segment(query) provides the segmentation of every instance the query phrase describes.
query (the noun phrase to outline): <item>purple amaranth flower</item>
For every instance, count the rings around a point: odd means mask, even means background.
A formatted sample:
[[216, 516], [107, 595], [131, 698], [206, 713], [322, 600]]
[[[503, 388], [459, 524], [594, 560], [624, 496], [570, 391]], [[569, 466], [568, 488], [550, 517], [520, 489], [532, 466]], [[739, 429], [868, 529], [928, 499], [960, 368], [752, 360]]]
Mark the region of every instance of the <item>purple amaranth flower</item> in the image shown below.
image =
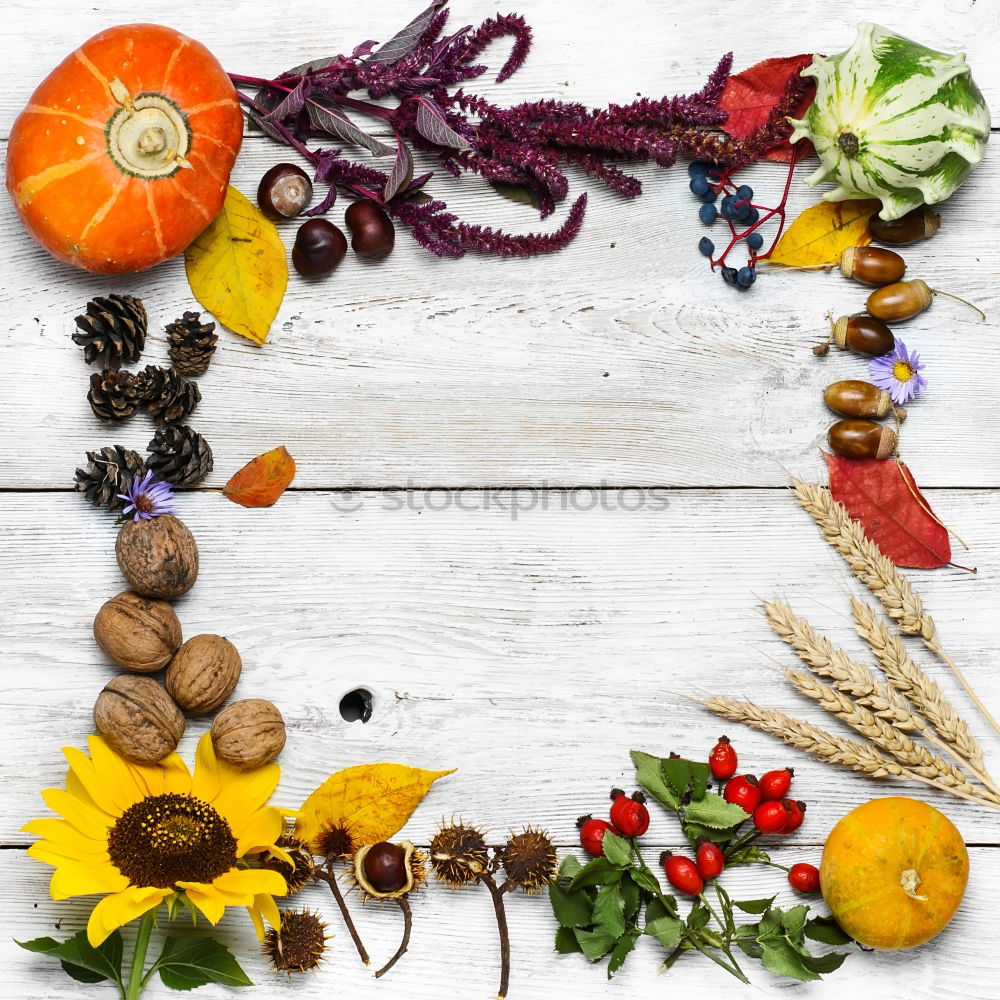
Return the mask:
[[134, 512], [133, 521], [149, 519], [163, 515], [173, 515], [177, 513], [171, 486], [165, 482], [152, 482], [153, 472], [148, 470], [141, 481], [133, 480], [125, 494], [118, 494], [118, 497], [129, 502], [123, 511], [122, 518], [126, 519], [130, 513]]
[[869, 362], [869, 373], [875, 385], [888, 391], [893, 401], [898, 405], [904, 405], [916, 397], [922, 394], [926, 386], [926, 379], [919, 373], [924, 367], [915, 351], [908, 351], [905, 344], [897, 338], [894, 350], [882, 356], [874, 358]]

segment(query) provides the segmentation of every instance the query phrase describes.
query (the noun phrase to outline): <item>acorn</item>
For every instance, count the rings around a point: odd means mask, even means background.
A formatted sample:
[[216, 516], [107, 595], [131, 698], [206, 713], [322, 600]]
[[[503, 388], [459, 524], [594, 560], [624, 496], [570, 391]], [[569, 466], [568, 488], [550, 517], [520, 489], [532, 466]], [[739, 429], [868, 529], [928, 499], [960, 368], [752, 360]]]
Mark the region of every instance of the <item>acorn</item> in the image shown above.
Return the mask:
[[894, 251], [873, 247], [849, 247], [843, 251], [839, 266], [843, 276], [863, 284], [880, 286], [899, 281], [905, 272], [906, 266], [904, 259]]
[[832, 338], [838, 347], [873, 356], [880, 356], [891, 352], [895, 345], [895, 339], [891, 330], [880, 320], [864, 313], [849, 316], [840, 316], [833, 325]]
[[926, 205], [922, 205], [897, 219], [886, 221], [873, 214], [868, 223], [868, 231], [875, 240], [892, 245], [903, 245], [910, 244], [934, 235], [940, 227], [941, 216]]
[[489, 849], [480, 830], [468, 827], [460, 822], [442, 826], [432, 839], [430, 845], [430, 863], [437, 879], [448, 884], [450, 888], [458, 888], [478, 881], [481, 875], [489, 870]]
[[824, 402], [834, 412], [845, 417], [882, 418], [892, 411], [892, 400], [888, 391], [862, 380], [842, 380], [833, 383], [824, 390]]
[[425, 880], [424, 857], [409, 840], [399, 844], [383, 841], [360, 848], [355, 855], [352, 876], [356, 886], [363, 899], [397, 899], [419, 889]]
[[915, 279], [908, 281], [898, 281], [877, 289], [869, 295], [866, 305], [869, 314], [881, 320], [899, 321], [909, 319], [929, 308], [935, 295], [945, 295], [967, 305], [979, 313], [985, 321], [985, 314], [973, 304], [951, 293], [931, 288], [923, 280]]
[[894, 452], [897, 442], [897, 436], [891, 428], [868, 420], [856, 419], [843, 419], [830, 426], [828, 433], [828, 442], [831, 449], [838, 456], [854, 459], [886, 459]]

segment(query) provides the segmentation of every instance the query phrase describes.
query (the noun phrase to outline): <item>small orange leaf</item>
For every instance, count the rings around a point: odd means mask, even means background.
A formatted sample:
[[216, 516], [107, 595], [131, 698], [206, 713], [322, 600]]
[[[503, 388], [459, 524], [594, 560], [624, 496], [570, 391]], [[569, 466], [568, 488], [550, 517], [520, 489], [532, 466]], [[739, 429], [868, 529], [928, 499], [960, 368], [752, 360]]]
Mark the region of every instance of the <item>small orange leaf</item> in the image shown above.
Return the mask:
[[872, 239], [867, 230], [868, 220], [880, 207], [880, 201], [869, 199], [834, 202], [823, 201], [808, 208], [797, 217], [782, 237], [769, 259], [771, 263], [794, 267], [812, 267], [833, 266], [839, 263], [843, 251], [851, 247], [868, 245]]
[[306, 842], [312, 842], [318, 853], [323, 852], [315, 842], [321, 831], [338, 828], [349, 833], [356, 846], [387, 840], [402, 828], [435, 781], [453, 771], [430, 771], [389, 763], [351, 767], [333, 774], [318, 788], [309, 795], [299, 811], [294, 836]]
[[294, 460], [283, 445], [255, 458], [235, 474], [224, 487], [224, 495], [233, 502], [245, 507], [269, 507], [275, 503], [293, 479], [296, 469]]

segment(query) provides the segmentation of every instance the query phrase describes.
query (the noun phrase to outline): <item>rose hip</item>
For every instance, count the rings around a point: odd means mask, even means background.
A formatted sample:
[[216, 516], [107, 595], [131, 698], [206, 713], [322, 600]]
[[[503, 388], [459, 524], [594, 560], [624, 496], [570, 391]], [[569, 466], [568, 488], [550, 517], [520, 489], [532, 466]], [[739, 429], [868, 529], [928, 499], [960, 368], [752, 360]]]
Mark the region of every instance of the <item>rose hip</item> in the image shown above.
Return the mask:
[[665, 850], [660, 857], [661, 863], [668, 881], [677, 891], [686, 895], [695, 896], [699, 895], [705, 886], [703, 880], [694, 861], [684, 856], [674, 855]]
[[759, 785], [763, 801], [777, 801], [787, 796], [794, 772], [790, 767], [779, 770], [773, 770], [765, 773], [759, 780]]
[[594, 857], [599, 857], [604, 855], [603, 840], [604, 834], [608, 831], [614, 832], [612, 825], [606, 821], [589, 815], [580, 817], [577, 821], [577, 826], [580, 832], [580, 839], [581, 845], [587, 853]]
[[737, 755], [728, 738], [723, 735], [713, 747], [709, 755], [708, 762], [712, 776], [718, 780], [725, 780], [731, 778], [736, 772], [738, 764]]
[[706, 881], [720, 875], [725, 867], [725, 860], [723, 852], [716, 844], [706, 841], [699, 845], [696, 854], [696, 865], [699, 875]]
[[793, 889], [804, 894], [812, 894], [820, 892], [820, 872], [814, 865], [803, 863], [797, 863], [791, 867], [788, 876], [788, 880]]
[[761, 803], [753, 812], [753, 822], [758, 831], [765, 834], [774, 833], [783, 833], [789, 814], [782, 802], [772, 801], [767, 801]]
[[740, 806], [747, 814], [752, 814], [761, 801], [761, 794], [757, 778], [751, 774], [733, 777], [725, 786], [723, 797], [726, 802]]
[[623, 790], [615, 788], [611, 791], [612, 805], [610, 811], [610, 820], [620, 835], [631, 838], [641, 836], [648, 830], [650, 819], [649, 813], [645, 804], [646, 800], [642, 792], [636, 791], [631, 797], [627, 797]]

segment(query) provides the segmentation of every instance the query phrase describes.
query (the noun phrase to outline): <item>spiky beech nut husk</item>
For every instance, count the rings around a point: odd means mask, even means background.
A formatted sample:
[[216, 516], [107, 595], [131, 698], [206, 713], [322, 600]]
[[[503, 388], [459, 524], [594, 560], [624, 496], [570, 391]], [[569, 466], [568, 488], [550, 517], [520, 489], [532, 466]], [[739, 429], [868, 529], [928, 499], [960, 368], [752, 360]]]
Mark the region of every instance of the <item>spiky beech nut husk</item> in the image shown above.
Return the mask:
[[241, 657], [235, 646], [226, 638], [212, 634], [200, 634], [184, 642], [176, 652], [168, 668], [165, 678], [165, 685], [168, 692], [182, 709], [193, 714], [207, 714], [222, 705], [235, 689], [242, 669]]
[[454, 888], [476, 882], [489, 865], [489, 851], [482, 832], [460, 822], [441, 826], [438, 832], [430, 842], [430, 862], [436, 878]]
[[298, 892], [312, 880], [315, 869], [313, 856], [307, 844], [291, 835], [283, 833], [275, 842], [276, 846], [282, 848], [292, 859], [292, 864], [266, 853], [261, 856], [261, 867], [277, 872], [283, 877], [288, 888], [288, 896]]
[[325, 951], [327, 937], [325, 924], [318, 915], [307, 910], [283, 910], [278, 928], [268, 928], [263, 941], [263, 954], [270, 959], [272, 966], [276, 972], [286, 972], [289, 976], [296, 972], [305, 972], [318, 966]]
[[163, 688], [150, 677], [123, 673], [107, 684], [98, 697], [94, 707], [93, 717], [96, 730], [118, 754], [134, 762], [144, 764], [158, 762], [175, 750], [184, 731], [185, 723], [183, 714]]
[[188, 592], [196, 582], [199, 565], [198, 547], [191, 532], [180, 519], [172, 515], [163, 515], [152, 518], [126, 522], [120, 530], [116, 544], [116, 554], [120, 569], [132, 590], [144, 596], [171, 600]]
[[550, 883], [556, 873], [557, 857], [551, 840], [546, 832], [528, 826], [521, 833], [511, 836], [500, 852], [500, 861], [504, 869], [509, 885], [513, 888], [519, 888], [528, 893], [537, 892]]
[[93, 624], [93, 633], [96, 641], [106, 656], [123, 669], [136, 673], [153, 673], [166, 666], [182, 642], [182, 625], [169, 603], [146, 597], [131, 591], [125, 591], [108, 600], [98, 611]]
[[384, 841], [362, 847], [355, 853], [352, 873], [352, 877], [363, 899], [396, 899], [419, 889], [426, 878], [424, 855], [409, 841], [403, 841], [399, 844]]
[[350, 830], [341, 822], [333, 823], [324, 823], [319, 833], [314, 839], [312, 845], [315, 853], [323, 858], [328, 862], [338, 861], [352, 856], [358, 846]]
[[271, 702], [264, 699], [245, 699], [234, 702], [222, 709], [216, 717], [211, 728], [211, 735], [217, 756], [226, 762], [242, 768], [251, 768], [261, 766], [275, 760], [283, 748], [286, 737], [284, 722], [280, 712]]

